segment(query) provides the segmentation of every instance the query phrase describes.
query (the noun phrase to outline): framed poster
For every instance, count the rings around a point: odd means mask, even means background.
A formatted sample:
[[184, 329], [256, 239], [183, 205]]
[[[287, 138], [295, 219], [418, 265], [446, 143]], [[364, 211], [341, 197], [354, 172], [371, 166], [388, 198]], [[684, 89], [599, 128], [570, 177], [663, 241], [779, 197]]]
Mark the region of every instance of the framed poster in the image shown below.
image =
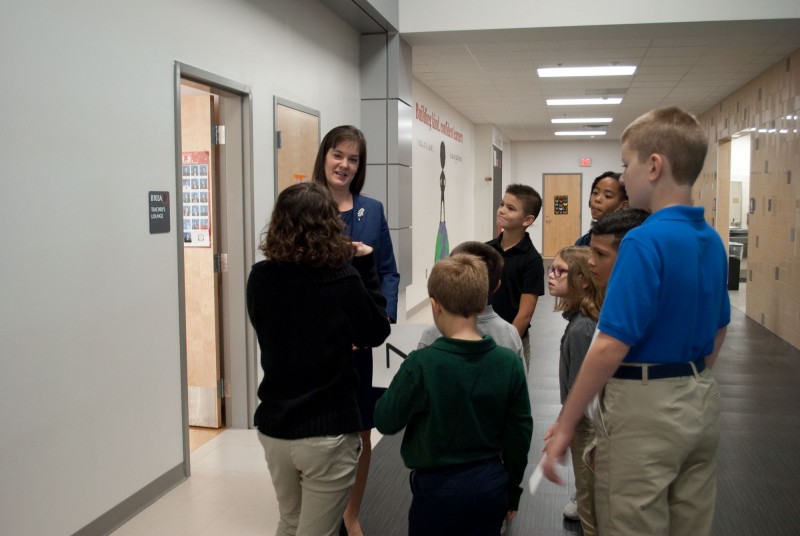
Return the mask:
[[554, 195], [554, 215], [564, 215], [568, 214], [569, 201], [567, 195]]
[[210, 189], [209, 172], [209, 151], [200, 152], [184, 152], [182, 160], [182, 170], [183, 242], [185, 247], [211, 247]]

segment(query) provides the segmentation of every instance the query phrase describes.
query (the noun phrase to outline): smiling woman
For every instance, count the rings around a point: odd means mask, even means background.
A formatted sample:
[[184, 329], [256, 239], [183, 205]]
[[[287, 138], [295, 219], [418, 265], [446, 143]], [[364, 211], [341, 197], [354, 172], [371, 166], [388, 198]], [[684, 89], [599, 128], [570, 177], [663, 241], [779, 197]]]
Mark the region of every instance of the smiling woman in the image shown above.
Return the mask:
[[[350, 236], [355, 243], [362, 243], [373, 248], [375, 265], [380, 283], [380, 288], [387, 300], [386, 313], [393, 323], [397, 316], [397, 300], [399, 280], [390, 234], [382, 202], [360, 195], [365, 181], [367, 160], [367, 144], [363, 133], [354, 126], [344, 125], [332, 129], [323, 139], [318, 151], [313, 174], [313, 181], [328, 188], [337, 204], [340, 216], [345, 225], [344, 232]], [[373, 413], [376, 399], [379, 392], [372, 388], [373, 364], [371, 348], [358, 348], [354, 346], [353, 357], [359, 377], [358, 390], [358, 405], [361, 418], [360, 435], [363, 446], [356, 479], [344, 515], [344, 524], [349, 535], [358, 536], [362, 534], [359, 518], [360, 506], [366, 485], [371, 456], [371, 430], [374, 426]]]

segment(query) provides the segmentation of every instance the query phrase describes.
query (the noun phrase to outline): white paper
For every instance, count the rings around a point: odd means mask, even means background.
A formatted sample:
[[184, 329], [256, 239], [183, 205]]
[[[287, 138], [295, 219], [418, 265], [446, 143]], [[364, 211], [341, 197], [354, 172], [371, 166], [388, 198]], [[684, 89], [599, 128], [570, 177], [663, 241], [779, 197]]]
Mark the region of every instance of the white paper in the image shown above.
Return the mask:
[[529, 479], [528, 485], [529, 493], [533, 496], [541, 483], [543, 478], [543, 474], [541, 464], [537, 464], [536, 468], [534, 470]]

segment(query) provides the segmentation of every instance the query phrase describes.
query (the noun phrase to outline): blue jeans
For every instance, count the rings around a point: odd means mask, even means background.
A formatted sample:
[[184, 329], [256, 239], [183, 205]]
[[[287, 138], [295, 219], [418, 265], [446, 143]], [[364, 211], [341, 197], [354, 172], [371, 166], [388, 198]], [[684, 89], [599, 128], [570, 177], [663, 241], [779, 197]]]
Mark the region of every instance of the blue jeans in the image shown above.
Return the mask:
[[508, 474], [498, 457], [478, 462], [438, 468], [414, 470], [411, 474], [410, 481], [413, 497], [409, 515], [409, 536], [440, 536], [444, 534], [457, 534], [461, 536], [476, 536], [499, 535], [502, 523], [508, 510]]

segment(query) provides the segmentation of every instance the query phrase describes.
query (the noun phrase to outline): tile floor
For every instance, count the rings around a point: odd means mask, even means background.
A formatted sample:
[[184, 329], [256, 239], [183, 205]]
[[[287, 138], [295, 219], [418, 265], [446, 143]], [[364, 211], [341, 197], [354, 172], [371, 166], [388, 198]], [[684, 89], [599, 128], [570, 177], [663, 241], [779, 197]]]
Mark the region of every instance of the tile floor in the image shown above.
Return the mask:
[[114, 536], [235, 536], [262, 535], [271, 531], [277, 524], [278, 514], [274, 491], [268, 473], [262, 450], [255, 431], [229, 429], [191, 452], [192, 476], [169, 492], [115, 532]]
[[[273, 533], [278, 521], [277, 503], [261, 445], [254, 430], [228, 429], [191, 452], [192, 475], [113, 533], [114, 536], [259, 536]], [[380, 440], [381, 435], [374, 431], [372, 439], [374, 446]]]

